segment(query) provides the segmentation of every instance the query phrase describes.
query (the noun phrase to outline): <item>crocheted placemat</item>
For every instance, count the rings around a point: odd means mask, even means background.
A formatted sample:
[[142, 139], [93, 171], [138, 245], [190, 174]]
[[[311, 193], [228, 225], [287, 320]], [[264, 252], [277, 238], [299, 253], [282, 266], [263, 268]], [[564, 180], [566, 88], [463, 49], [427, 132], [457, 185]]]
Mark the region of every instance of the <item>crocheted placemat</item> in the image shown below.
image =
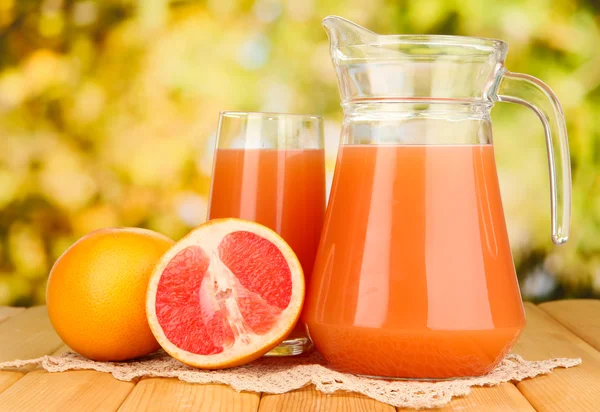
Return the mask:
[[447, 404], [453, 397], [468, 395], [472, 386], [491, 386], [510, 381], [518, 381], [548, 373], [558, 367], [568, 368], [581, 364], [581, 359], [558, 358], [540, 361], [527, 361], [517, 355], [509, 355], [490, 373], [484, 376], [440, 381], [396, 381], [373, 379], [343, 373], [330, 369], [318, 353], [303, 357], [280, 357], [262, 358], [249, 364], [231, 369], [206, 371], [186, 366], [162, 351], [145, 358], [127, 362], [96, 362], [74, 353], [67, 352], [59, 356], [45, 356], [41, 358], [0, 363], [0, 369], [17, 368], [33, 365], [38, 365], [50, 372], [61, 372], [69, 370], [84, 369], [110, 373], [118, 380], [127, 381], [142, 377], [162, 377], [175, 378], [192, 383], [219, 383], [226, 384], [238, 391], [250, 391], [277, 394], [285, 393], [313, 383], [318, 391], [328, 394], [337, 391], [355, 392], [397, 407], [416, 408], [438, 407]]

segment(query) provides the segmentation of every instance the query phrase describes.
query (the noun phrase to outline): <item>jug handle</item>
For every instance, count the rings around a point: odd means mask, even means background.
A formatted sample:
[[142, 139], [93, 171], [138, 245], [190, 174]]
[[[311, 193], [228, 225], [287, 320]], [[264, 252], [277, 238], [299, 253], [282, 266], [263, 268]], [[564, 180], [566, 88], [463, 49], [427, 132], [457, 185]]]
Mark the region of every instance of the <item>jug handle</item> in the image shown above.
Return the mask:
[[570, 226], [571, 204], [571, 169], [568, 139], [565, 120], [562, 108], [554, 92], [542, 81], [532, 76], [518, 73], [513, 73], [503, 69], [500, 75], [499, 83], [494, 100], [519, 104], [527, 107], [534, 111], [543, 124], [546, 142], [549, 166], [552, 240], [556, 245], [564, 244], [568, 238]]

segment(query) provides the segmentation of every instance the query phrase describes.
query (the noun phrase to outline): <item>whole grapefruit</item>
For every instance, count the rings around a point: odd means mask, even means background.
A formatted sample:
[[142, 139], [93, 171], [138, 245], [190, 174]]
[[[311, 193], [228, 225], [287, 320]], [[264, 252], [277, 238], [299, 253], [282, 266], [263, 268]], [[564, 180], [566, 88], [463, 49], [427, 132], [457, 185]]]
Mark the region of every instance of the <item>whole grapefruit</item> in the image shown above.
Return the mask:
[[81, 238], [62, 254], [51, 269], [47, 287], [47, 304], [50, 321], [61, 339], [73, 350], [91, 359], [101, 361], [120, 361], [147, 355], [157, 350], [159, 346], [149, 327], [145, 311], [146, 294], [149, 278], [162, 255], [173, 245], [174, 241], [163, 235], [149, 230], [134, 228], [109, 228], [94, 231]]

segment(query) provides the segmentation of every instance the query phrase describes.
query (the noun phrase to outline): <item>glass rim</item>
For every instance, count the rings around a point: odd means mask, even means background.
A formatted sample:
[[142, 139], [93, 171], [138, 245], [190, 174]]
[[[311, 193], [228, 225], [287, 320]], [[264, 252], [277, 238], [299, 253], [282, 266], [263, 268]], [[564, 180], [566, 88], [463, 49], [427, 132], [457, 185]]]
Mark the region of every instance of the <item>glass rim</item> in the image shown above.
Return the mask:
[[322, 122], [323, 121], [323, 117], [319, 115], [309, 114], [290, 113], [276, 112], [262, 112], [240, 111], [220, 111], [220, 118], [230, 117], [231, 118], [247, 118], [252, 117], [261, 118], [286, 119], [286, 118], [310, 120]]

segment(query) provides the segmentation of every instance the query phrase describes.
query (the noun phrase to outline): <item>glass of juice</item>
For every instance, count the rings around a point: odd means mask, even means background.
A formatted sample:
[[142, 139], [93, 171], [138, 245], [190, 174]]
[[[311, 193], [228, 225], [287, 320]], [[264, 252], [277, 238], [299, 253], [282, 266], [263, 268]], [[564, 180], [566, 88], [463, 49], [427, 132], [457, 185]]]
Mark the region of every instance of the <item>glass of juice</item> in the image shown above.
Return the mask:
[[[222, 112], [220, 116], [215, 155], [208, 213], [208, 219], [235, 217], [260, 223], [277, 232], [293, 249], [302, 265], [307, 285], [309, 284], [322, 228], [325, 210], [325, 171], [323, 123], [319, 116], [276, 113]], [[266, 355], [284, 356], [304, 353], [312, 349], [312, 343], [306, 332], [304, 324], [301, 320], [288, 338]]]

